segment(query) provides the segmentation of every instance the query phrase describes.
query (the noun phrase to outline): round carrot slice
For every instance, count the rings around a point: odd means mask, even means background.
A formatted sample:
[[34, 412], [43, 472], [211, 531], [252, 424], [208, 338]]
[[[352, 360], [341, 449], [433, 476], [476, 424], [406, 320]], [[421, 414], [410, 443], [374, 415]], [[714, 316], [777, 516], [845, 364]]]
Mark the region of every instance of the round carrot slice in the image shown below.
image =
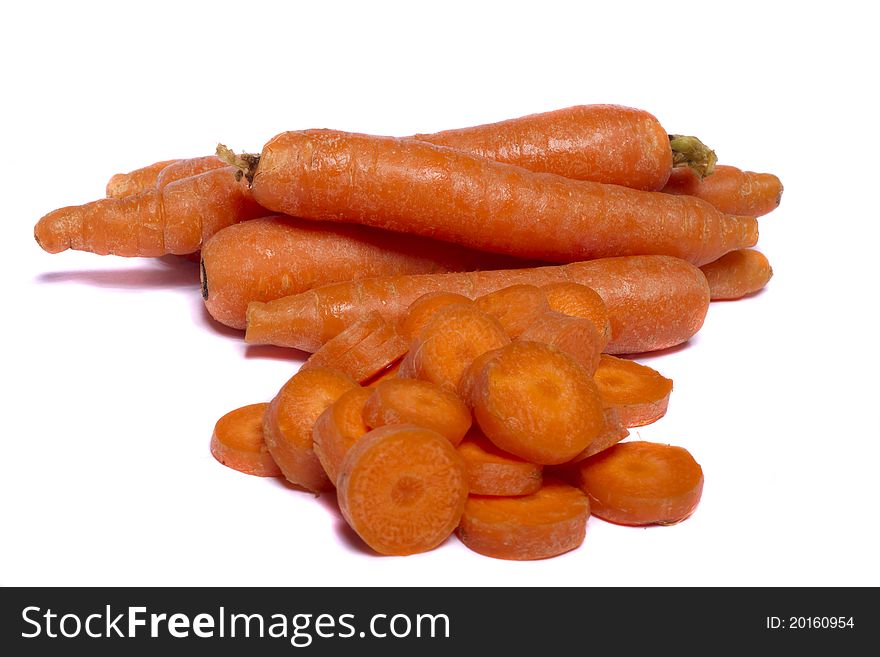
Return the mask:
[[369, 335], [382, 327], [385, 321], [378, 312], [373, 312], [354, 322], [312, 354], [303, 366], [303, 369], [309, 369], [313, 367], [322, 367], [337, 368], [337, 363], [339, 359], [369, 336]]
[[602, 430], [586, 449], [571, 460], [573, 462], [581, 461], [609, 448], [629, 436], [629, 431], [623, 424], [620, 418], [620, 411], [615, 407], [606, 407], [603, 409], [604, 425]]
[[271, 454], [288, 481], [315, 492], [331, 490], [333, 486], [313, 449], [313, 427], [321, 413], [347, 391], [358, 386], [352, 379], [339, 371], [321, 367], [301, 370], [284, 385], [266, 410], [263, 426], [266, 444]]
[[522, 284], [517, 284], [487, 294], [476, 299], [475, 304], [477, 308], [496, 318], [507, 333], [512, 338], [517, 338], [537, 317], [550, 310], [545, 294], [537, 286]]
[[405, 375], [429, 381], [447, 389], [456, 390], [461, 376], [474, 359], [484, 353], [509, 343], [510, 339], [497, 320], [473, 306], [453, 305], [438, 311], [413, 342], [409, 351], [401, 366], [400, 377]]
[[555, 311], [549, 311], [536, 318], [522, 334], [519, 339], [527, 341], [540, 342], [556, 347], [570, 356], [592, 375], [598, 366], [600, 355], [606, 343], [604, 336], [598, 332], [592, 321], [584, 318], [565, 315]]
[[429, 429], [405, 424], [386, 426], [373, 430], [356, 442], [343, 461], [338, 480], [338, 502], [344, 518], [359, 536], [376, 552], [387, 555], [406, 555], [430, 550], [445, 540], [459, 523], [467, 497], [467, 478], [461, 458], [446, 438]]
[[550, 309], [567, 315], [587, 319], [593, 323], [600, 335], [603, 335], [606, 343], [611, 339], [611, 327], [608, 310], [601, 296], [593, 289], [581, 284], [570, 282], [560, 282], [546, 285], [541, 287], [548, 301]]
[[519, 341], [506, 346], [486, 364], [478, 378], [473, 394], [475, 418], [485, 435], [500, 448], [530, 462], [545, 465], [567, 462], [585, 449], [604, 428], [602, 407], [596, 387], [587, 372], [569, 356], [549, 345]]
[[440, 291], [427, 293], [417, 298], [409, 307], [399, 326], [399, 332], [410, 341], [416, 338], [422, 329], [439, 310], [448, 306], [457, 304], [472, 305], [472, 300], [465, 296], [457, 293]]
[[703, 474], [701, 468], [685, 448], [641, 441], [618, 444], [576, 465], [577, 482], [582, 490], [588, 495], [594, 515], [611, 522], [626, 525], [674, 524], [690, 516], [699, 502], [703, 486]]
[[498, 448], [476, 428], [472, 428], [457, 448], [463, 460], [467, 474], [470, 494], [497, 496], [515, 496], [528, 495], [538, 491], [542, 484], [542, 466], [527, 462]]
[[625, 427], [643, 426], [656, 421], [665, 415], [673, 385], [672, 380], [666, 378], [651, 368], [632, 361], [603, 354], [594, 375], [594, 380], [599, 392], [603, 405], [617, 407], [621, 421]]
[[369, 427], [375, 428], [391, 424], [413, 424], [433, 430], [447, 438], [454, 445], [458, 445], [471, 426], [472, 420], [470, 411], [456, 395], [429, 382], [413, 379], [391, 379], [380, 384], [372, 391], [363, 408], [363, 419]]
[[335, 484], [337, 480], [340, 466], [345, 456], [353, 444], [369, 431], [363, 419], [363, 408], [373, 390], [358, 387], [349, 390], [342, 395], [318, 417], [313, 430], [313, 448], [330, 481]]
[[475, 396], [478, 389], [479, 378], [488, 362], [500, 353], [501, 349], [499, 348], [484, 353], [474, 359], [465, 371], [460, 379], [457, 391], [459, 397], [469, 408], [473, 408], [475, 401]]
[[469, 548], [483, 555], [507, 560], [531, 560], [548, 558], [562, 554], [577, 547], [583, 542], [590, 510], [588, 499], [578, 488], [550, 479], [534, 494], [518, 497], [501, 497], [469, 496], [457, 533], [461, 541]]
[[381, 325], [356, 345], [335, 360], [334, 367], [344, 372], [360, 383], [365, 382], [401, 358], [407, 351], [409, 344], [397, 331], [392, 324], [383, 321]]
[[239, 408], [228, 413], [219, 419], [215, 426], [211, 441], [211, 453], [223, 465], [247, 474], [265, 477], [281, 476], [281, 471], [268, 451], [265, 443], [263, 431], [263, 417], [269, 403], [258, 403]]

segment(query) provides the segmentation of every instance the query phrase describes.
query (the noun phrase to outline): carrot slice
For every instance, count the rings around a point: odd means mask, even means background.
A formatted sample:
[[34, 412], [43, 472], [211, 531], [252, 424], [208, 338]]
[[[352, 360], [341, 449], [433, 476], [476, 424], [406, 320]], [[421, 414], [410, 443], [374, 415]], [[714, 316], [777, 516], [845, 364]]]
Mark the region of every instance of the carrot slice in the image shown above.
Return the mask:
[[409, 307], [399, 326], [399, 332], [405, 337], [411, 340], [417, 337], [422, 329], [439, 310], [451, 305], [457, 304], [472, 305], [472, 300], [461, 294], [451, 292], [442, 291], [427, 293], [416, 299]]
[[401, 358], [407, 351], [408, 343], [395, 329], [392, 325], [381, 317], [376, 311], [349, 326], [310, 357], [303, 366], [303, 370], [315, 367], [328, 367], [342, 371], [360, 383], [365, 382]]
[[334, 487], [313, 449], [313, 428], [318, 417], [345, 392], [358, 386], [351, 378], [341, 372], [322, 367], [299, 371], [283, 386], [266, 411], [263, 426], [267, 447], [287, 480], [314, 492], [330, 490]]
[[737, 299], [761, 290], [766, 286], [773, 274], [772, 269], [766, 257], [761, 252], [750, 249], [743, 249], [730, 252], [717, 260], [701, 267], [709, 285], [711, 300], [728, 300]]
[[588, 499], [578, 488], [550, 479], [534, 494], [518, 497], [469, 496], [457, 533], [461, 541], [469, 548], [483, 555], [507, 560], [531, 560], [548, 558], [562, 554], [577, 547], [583, 542], [590, 510]]
[[560, 282], [542, 286], [541, 289], [547, 298], [550, 309], [570, 316], [583, 318], [592, 321], [598, 332], [605, 337], [606, 344], [611, 338], [611, 326], [608, 309], [599, 293], [586, 285], [570, 282]]
[[542, 484], [542, 466], [525, 461], [496, 447], [478, 428], [474, 427], [468, 433], [457, 449], [463, 460], [467, 474], [469, 491], [472, 495], [507, 496], [529, 495], [538, 491]]
[[700, 499], [704, 482], [701, 468], [685, 448], [641, 441], [634, 441], [616, 445], [577, 465], [576, 471], [579, 486], [588, 495], [594, 515], [611, 522], [626, 525], [674, 524], [692, 515]]
[[363, 407], [373, 390], [358, 387], [349, 390], [342, 395], [318, 417], [313, 430], [313, 449], [329, 479], [335, 485], [343, 459], [353, 444], [370, 430], [363, 420]]
[[475, 358], [461, 376], [457, 390], [458, 397], [470, 408], [473, 408], [476, 402], [476, 394], [479, 388], [480, 376], [487, 364], [501, 352], [501, 348], [488, 351]]
[[603, 429], [585, 450], [572, 459], [572, 462], [576, 462], [581, 461], [609, 448], [629, 436], [629, 429], [622, 423], [619, 409], [615, 407], [607, 407], [603, 409], [604, 423]]
[[367, 382], [363, 385], [370, 387], [374, 387], [385, 380], [392, 379], [397, 377], [400, 369], [402, 360], [399, 359], [376, 374]]
[[440, 310], [428, 323], [413, 342], [401, 366], [400, 376], [426, 380], [451, 390], [456, 390], [461, 376], [474, 359], [484, 353], [507, 344], [510, 340], [500, 323], [496, 319], [472, 306], [453, 305]]
[[281, 471], [268, 451], [263, 435], [263, 417], [269, 403], [259, 403], [242, 407], [229, 412], [219, 419], [214, 428], [210, 446], [212, 455], [223, 465], [247, 474], [265, 477], [281, 476]]
[[594, 375], [594, 380], [604, 405], [618, 408], [622, 424], [627, 427], [643, 426], [656, 421], [665, 415], [673, 385], [672, 380], [666, 378], [651, 368], [632, 361], [603, 354]]
[[533, 285], [517, 284], [490, 293], [477, 298], [475, 302], [476, 307], [486, 313], [496, 318], [511, 338], [516, 338], [541, 315], [550, 309], [546, 296], [539, 288]]
[[533, 463], [546, 465], [566, 462], [584, 450], [602, 430], [604, 421], [601, 402], [596, 387], [587, 372], [570, 357], [552, 346], [531, 342], [517, 341], [505, 347], [487, 363], [478, 377], [473, 393], [475, 418], [485, 435], [500, 448]]
[[373, 430], [354, 444], [343, 461], [338, 481], [338, 502], [344, 518], [359, 536], [376, 552], [387, 555], [406, 555], [430, 550], [445, 540], [459, 523], [468, 494], [466, 473], [461, 458], [446, 438], [428, 429], [405, 424], [386, 426]]
[[447, 438], [454, 446], [459, 444], [471, 426], [472, 420], [470, 411], [456, 395], [430, 382], [412, 379], [390, 379], [376, 386], [363, 407], [363, 419], [369, 427], [375, 428], [391, 424], [413, 424], [433, 430]]
[[585, 318], [570, 316], [554, 311], [549, 311], [537, 317], [521, 335], [519, 339], [552, 345], [570, 356], [586, 370], [591, 376], [599, 365], [600, 356], [606, 344], [605, 335], [598, 332], [593, 322]]

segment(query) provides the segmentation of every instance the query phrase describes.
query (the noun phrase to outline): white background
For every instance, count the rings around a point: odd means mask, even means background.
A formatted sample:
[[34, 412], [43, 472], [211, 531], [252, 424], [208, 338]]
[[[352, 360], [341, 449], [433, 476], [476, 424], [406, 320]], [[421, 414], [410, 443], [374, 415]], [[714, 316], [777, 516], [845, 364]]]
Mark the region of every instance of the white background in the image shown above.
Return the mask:
[[[878, 585], [878, 465], [877, 250], [877, 39], [867, 3], [556, 3], [263, 3], [257, 2], [7, 3], [0, 29], [4, 186], [2, 218], [2, 425], [0, 442], [0, 584], [209, 585]], [[787, 189], [780, 209], [761, 220], [761, 245], [776, 273], [765, 292], [744, 301], [712, 304], [704, 329], [683, 349], [642, 359], [676, 381], [668, 416], [633, 435], [688, 447], [705, 469], [705, 493], [696, 515], [677, 527], [641, 529], [617, 527], [592, 518], [584, 546], [566, 556], [532, 564], [495, 561], [470, 552], [453, 538], [431, 554], [383, 559], [369, 554], [344, 527], [331, 496], [317, 500], [274, 481], [246, 476], [218, 465], [207, 448], [215, 419], [238, 405], [270, 399], [298, 366], [298, 354], [277, 348], [245, 348], [240, 334], [213, 323], [203, 311], [195, 267], [176, 259], [134, 260], [75, 253], [45, 255], [32, 240], [33, 223], [51, 209], [100, 198], [109, 175], [162, 159], [208, 154], [218, 141], [253, 151], [282, 129], [327, 127], [386, 134], [409, 134], [482, 123], [575, 104], [611, 102], [649, 109], [669, 131], [697, 134], [714, 147], [723, 162], [780, 175]]]

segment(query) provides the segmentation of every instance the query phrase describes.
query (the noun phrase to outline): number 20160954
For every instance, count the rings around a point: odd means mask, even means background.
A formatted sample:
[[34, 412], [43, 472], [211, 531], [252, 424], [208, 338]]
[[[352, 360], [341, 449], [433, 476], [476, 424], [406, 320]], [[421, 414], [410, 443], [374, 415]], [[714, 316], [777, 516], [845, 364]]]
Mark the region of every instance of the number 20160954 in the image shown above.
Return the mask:
[[788, 617], [768, 616], [766, 619], [766, 629], [854, 629], [854, 617], [840, 616], [833, 616], [829, 617], [825, 616], [794, 616]]

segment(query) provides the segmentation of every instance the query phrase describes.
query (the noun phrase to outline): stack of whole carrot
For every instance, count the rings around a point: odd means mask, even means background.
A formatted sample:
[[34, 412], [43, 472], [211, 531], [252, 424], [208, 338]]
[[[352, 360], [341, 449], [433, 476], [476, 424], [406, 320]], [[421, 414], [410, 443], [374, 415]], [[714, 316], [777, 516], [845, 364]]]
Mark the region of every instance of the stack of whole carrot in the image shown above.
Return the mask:
[[783, 190], [777, 177], [716, 165], [714, 153], [695, 138], [669, 134], [644, 110], [592, 104], [471, 128], [397, 139], [319, 129], [282, 133], [268, 142], [259, 155], [237, 155], [220, 145], [216, 156], [164, 161], [110, 179], [105, 200], [54, 211], [38, 221], [34, 237], [48, 253], [72, 249], [127, 256], [200, 253], [202, 296], [217, 321], [246, 331], [247, 341], [294, 347], [315, 353], [269, 405], [254, 404], [225, 416], [216, 426], [211, 451], [225, 464], [251, 474], [279, 476], [313, 491], [337, 489], [342, 514], [367, 544], [383, 554], [407, 554], [433, 548], [455, 530], [466, 545], [489, 556], [522, 560], [553, 556], [581, 544], [589, 513], [622, 524], [674, 523], [690, 515], [699, 499], [703, 472], [684, 449], [646, 443], [619, 443], [628, 427], [653, 422], [665, 413], [672, 382], [646, 367], [610, 356], [663, 349], [686, 341], [701, 328], [710, 299], [736, 299], [763, 288], [772, 274], [767, 258], [752, 248], [758, 239], [757, 217], [777, 207]]

